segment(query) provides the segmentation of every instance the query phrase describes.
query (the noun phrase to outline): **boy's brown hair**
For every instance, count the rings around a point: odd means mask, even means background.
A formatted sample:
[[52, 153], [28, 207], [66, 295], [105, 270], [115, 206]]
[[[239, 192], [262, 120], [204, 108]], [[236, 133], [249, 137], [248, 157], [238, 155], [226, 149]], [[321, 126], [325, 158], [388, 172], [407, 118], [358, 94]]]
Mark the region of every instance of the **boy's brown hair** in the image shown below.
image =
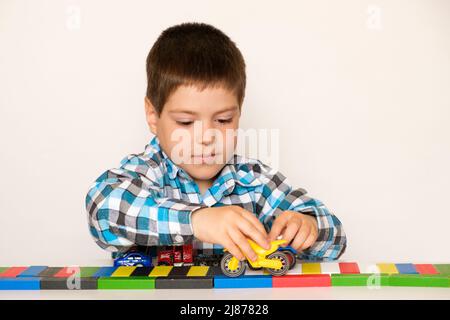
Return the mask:
[[146, 95], [160, 116], [163, 107], [171, 94], [181, 85], [196, 85], [202, 90], [208, 87], [222, 86], [235, 94], [241, 109], [244, 97], [246, 83], [245, 62], [240, 51], [232, 40], [220, 30], [208, 24], [191, 22], [173, 26], [163, 31], [151, 49], [146, 60], [147, 82], [147, 88]]

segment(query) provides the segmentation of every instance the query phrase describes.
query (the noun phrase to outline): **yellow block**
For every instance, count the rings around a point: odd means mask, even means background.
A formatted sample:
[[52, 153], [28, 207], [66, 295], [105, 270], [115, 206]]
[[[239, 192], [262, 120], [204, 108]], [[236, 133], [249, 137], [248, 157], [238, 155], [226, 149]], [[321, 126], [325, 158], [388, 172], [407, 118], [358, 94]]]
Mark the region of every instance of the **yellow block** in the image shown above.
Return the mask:
[[399, 273], [397, 268], [396, 268], [395, 264], [391, 263], [379, 263], [377, 265], [380, 271], [380, 273], [393, 274], [397, 274]]
[[173, 266], [155, 266], [149, 275], [149, 277], [167, 277], [171, 270], [172, 270]]
[[321, 274], [321, 268], [320, 263], [302, 263], [302, 274]]
[[111, 276], [112, 277], [129, 277], [137, 267], [135, 266], [121, 266], [117, 268]]
[[209, 267], [207, 266], [191, 266], [187, 274], [188, 277], [202, 276], [206, 276], [209, 269]]

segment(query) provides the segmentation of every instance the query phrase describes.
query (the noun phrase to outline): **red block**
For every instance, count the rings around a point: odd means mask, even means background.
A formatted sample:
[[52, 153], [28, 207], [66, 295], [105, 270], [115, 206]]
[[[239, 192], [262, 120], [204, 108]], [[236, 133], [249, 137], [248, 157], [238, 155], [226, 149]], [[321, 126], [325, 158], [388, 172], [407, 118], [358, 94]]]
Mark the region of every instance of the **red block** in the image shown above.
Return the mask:
[[54, 277], [61, 278], [67, 278], [71, 276], [76, 273], [80, 273], [80, 268], [78, 267], [66, 267], [62, 269], [55, 274]]
[[357, 263], [341, 262], [343, 263], [339, 263], [339, 266], [341, 274], [359, 274], [360, 272], [360, 270], [358, 265]]
[[272, 287], [331, 287], [331, 276], [328, 274], [302, 274], [300, 275], [296, 275], [274, 276], [272, 278]]
[[25, 270], [29, 268], [27, 267], [12, 267], [6, 270], [1, 273], [0, 274], [0, 278], [4, 278], [9, 277], [7, 278], [15, 277], [19, 274], [23, 272]]
[[414, 264], [416, 268], [416, 271], [420, 274], [439, 274], [439, 273], [432, 264]]

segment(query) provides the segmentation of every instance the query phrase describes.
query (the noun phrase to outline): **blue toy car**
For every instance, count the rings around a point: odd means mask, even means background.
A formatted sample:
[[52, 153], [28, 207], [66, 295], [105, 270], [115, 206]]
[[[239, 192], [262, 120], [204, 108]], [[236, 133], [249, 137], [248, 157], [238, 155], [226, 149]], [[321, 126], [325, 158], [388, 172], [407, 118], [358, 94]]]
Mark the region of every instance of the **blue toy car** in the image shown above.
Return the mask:
[[152, 261], [151, 256], [149, 256], [143, 253], [136, 251], [130, 251], [132, 252], [127, 252], [120, 256], [114, 260], [114, 266], [118, 267], [119, 266], [132, 266], [147, 267], [151, 267], [152, 265]]

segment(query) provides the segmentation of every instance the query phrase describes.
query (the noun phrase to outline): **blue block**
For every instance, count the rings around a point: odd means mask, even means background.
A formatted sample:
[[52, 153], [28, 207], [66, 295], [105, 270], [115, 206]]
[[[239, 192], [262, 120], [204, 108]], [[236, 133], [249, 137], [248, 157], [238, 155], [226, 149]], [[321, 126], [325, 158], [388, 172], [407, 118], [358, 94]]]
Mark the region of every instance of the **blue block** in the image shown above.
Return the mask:
[[17, 277], [15, 278], [0, 278], [0, 290], [39, 290], [40, 288], [40, 278], [32, 277]]
[[38, 276], [41, 272], [47, 269], [47, 266], [31, 266], [18, 275], [16, 276], [19, 277], [34, 277]]
[[234, 278], [223, 275], [214, 276], [214, 288], [272, 288], [272, 276], [252, 275], [245, 276], [245, 275], [238, 277]]
[[113, 272], [118, 268], [116, 267], [102, 267], [91, 277], [110, 277]]
[[402, 263], [398, 264], [395, 264], [397, 269], [400, 274], [418, 274], [418, 273], [414, 265], [410, 263]]

